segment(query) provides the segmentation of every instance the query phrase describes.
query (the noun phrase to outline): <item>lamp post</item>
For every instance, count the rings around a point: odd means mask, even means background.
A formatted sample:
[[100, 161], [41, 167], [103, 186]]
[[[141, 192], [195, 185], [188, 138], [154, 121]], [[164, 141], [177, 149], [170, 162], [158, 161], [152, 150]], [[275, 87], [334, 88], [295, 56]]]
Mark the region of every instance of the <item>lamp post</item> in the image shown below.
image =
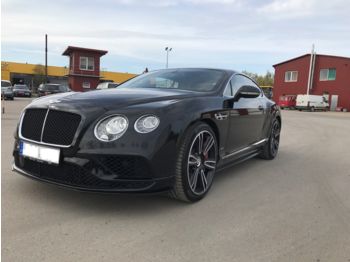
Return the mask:
[[172, 48], [170, 47], [171, 48], [167, 47], [165, 49], [166, 53], [167, 51], [166, 60], [166, 68], [168, 68], [168, 62], [169, 52], [172, 51]]

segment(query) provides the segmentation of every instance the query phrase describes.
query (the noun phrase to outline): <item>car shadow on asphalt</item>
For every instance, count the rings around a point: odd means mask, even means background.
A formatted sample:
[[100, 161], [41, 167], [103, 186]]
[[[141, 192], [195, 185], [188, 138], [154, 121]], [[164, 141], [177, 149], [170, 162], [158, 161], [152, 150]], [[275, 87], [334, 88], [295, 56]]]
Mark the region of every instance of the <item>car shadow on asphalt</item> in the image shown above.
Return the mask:
[[[101, 214], [116, 213], [138, 214], [144, 215], [148, 213], [160, 212], [168, 210], [177, 209], [191, 208], [192, 204], [174, 200], [168, 197], [167, 193], [147, 194], [137, 194], [99, 193], [81, 192], [67, 189], [60, 187], [23, 178], [18, 186], [20, 193], [26, 197], [30, 196], [31, 201], [40, 202], [44, 201], [51, 205], [66, 209], [74, 209], [74, 212], [83, 212], [90, 211], [95, 213], [100, 212]], [[257, 173], [252, 171], [267, 161], [254, 158], [249, 160], [227, 168], [217, 173], [213, 186], [210, 191], [217, 191], [221, 194], [225, 194], [225, 192], [220, 192], [221, 188], [228, 183], [233, 183], [243, 176], [260, 176]], [[205, 205], [205, 201], [212, 196], [209, 192], [205, 199], [195, 204], [197, 205]], [[210, 201], [215, 201], [215, 199]]]

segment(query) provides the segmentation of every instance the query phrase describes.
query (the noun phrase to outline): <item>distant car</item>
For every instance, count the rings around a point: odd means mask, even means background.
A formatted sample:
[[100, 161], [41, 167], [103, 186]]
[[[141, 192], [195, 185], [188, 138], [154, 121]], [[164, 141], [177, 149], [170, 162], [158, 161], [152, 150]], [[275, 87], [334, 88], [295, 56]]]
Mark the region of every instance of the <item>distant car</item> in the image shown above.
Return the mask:
[[287, 108], [291, 109], [295, 109], [296, 107], [296, 100], [297, 96], [295, 95], [284, 95], [279, 97], [278, 105], [279, 105], [281, 109]]
[[14, 94], [11, 82], [6, 80], [1, 80], [1, 93], [2, 99], [7, 99], [14, 100]]
[[102, 82], [104, 83], [99, 83], [97, 87], [95, 88], [98, 90], [104, 89], [115, 88], [118, 86], [119, 86], [119, 84], [114, 82]]
[[31, 97], [31, 90], [29, 89], [27, 85], [21, 84], [15, 84], [13, 88], [14, 96], [17, 97]]
[[316, 110], [323, 110], [325, 111], [329, 109], [329, 104], [325, 97], [320, 95], [297, 95], [296, 103], [296, 107], [299, 111], [306, 110], [312, 111], [312, 112]]
[[47, 95], [61, 93], [69, 92], [71, 91], [67, 86], [60, 84], [41, 84], [38, 89], [38, 95], [39, 97]]

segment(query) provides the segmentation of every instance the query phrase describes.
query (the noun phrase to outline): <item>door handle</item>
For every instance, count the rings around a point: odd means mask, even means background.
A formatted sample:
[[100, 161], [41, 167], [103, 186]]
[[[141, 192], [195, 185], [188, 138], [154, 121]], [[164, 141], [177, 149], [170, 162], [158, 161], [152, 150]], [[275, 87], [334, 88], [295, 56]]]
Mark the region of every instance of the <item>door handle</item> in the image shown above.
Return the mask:
[[259, 107], [258, 105], [258, 108], [260, 111], [264, 110], [264, 107], [260, 105]]

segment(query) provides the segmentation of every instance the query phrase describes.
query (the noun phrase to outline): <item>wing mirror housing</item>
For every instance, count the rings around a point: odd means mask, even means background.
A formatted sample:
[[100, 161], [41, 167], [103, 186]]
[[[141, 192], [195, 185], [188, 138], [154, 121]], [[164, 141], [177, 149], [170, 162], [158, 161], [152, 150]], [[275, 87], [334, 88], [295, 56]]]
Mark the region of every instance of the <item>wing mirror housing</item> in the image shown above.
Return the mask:
[[258, 97], [261, 93], [260, 92], [257, 88], [252, 86], [247, 85], [241, 87], [234, 96], [224, 101], [224, 106], [225, 108], [232, 107], [234, 102], [236, 102], [240, 100], [242, 98], [254, 98]]

